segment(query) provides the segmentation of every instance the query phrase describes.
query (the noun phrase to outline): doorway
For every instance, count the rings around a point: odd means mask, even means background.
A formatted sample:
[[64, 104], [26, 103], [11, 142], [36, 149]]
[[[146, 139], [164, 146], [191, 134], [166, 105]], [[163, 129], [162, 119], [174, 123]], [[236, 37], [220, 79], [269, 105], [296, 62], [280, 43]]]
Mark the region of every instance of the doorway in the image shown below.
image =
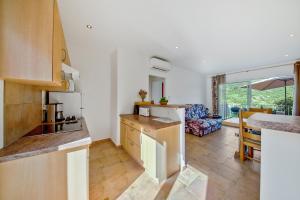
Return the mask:
[[160, 77], [151, 75], [149, 77], [149, 89], [150, 93], [149, 96], [151, 101], [154, 101], [155, 104], [160, 102], [160, 99], [165, 96], [165, 78]]

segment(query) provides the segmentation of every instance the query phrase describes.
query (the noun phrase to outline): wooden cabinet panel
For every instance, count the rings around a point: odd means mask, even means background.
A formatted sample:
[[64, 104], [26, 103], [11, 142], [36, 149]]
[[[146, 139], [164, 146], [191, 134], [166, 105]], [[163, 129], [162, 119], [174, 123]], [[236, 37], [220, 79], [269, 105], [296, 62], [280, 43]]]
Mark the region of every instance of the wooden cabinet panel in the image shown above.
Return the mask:
[[128, 138], [127, 141], [127, 150], [130, 155], [138, 162], [141, 164], [142, 164], [141, 157], [141, 153], [140, 146], [138, 145], [134, 142]]
[[63, 38], [62, 27], [59, 14], [57, 2], [55, 0], [54, 5], [54, 16], [53, 21], [54, 19], [53, 26], [53, 73], [53, 82], [60, 84], [61, 82], [61, 71], [62, 65], [61, 67], [62, 62], [63, 46]]
[[123, 123], [121, 123], [121, 128], [120, 126], [121, 134], [121, 138], [120, 136], [121, 142], [121, 144], [124, 149], [127, 150], [127, 144], [126, 139], [127, 141], [127, 136], [126, 127], [127, 125]]
[[122, 146], [130, 155], [132, 157], [138, 162], [142, 165], [140, 147], [140, 135], [139, 131], [130, 126], [129, 126], [122, 121], [121, 122], [120, 130], [121, 134], [120, 138], [121, 140], [121, 144]]
[[[65, 39], [62, 25], [58, 7], [57, 2], [56, 0], [54, 3], [54, 16], [53, 37], [53, 81], [59, 84], [61, 83], [61, 77], [62, 63], [64, 63], [70, 66], [71, 65], [69, 56], [67, 48]], [[56, 89], [60, 89], [62, 88], [58, 88]]]
[[20, 199], [29, 200], [87, 200], [88, 196], [89, 180], [88, 182], [89, 166], [89, 162], [88, 157], [89, 153], [88, 146], [83, 146], [70, 149], [33, 156], [0, 163], [0, 200], [22, 200]]
[[122, 122], [128, 125], [128, 126], [132, 126], [131, 127], [136, 129], [139, 130], [141, 129], [141, 126], [138, 124], [126, 119], [122, 119]]
[[1, 28], [0, 35], [0, 77], [4, 79], [17, 79], [24, 80], [47, 81], [52, 82], [52, 47], [53, 25], [53, 12], [54, 0], [25, 0], [27, 1], [19, 0], [0, 0], [0, 24]]
[[140, 132], [132, 127], [128, 126], [127, 127], [127, 137], [137, 145], [140, 145]]
[[55, 153], [43, 154], [36, 156], [24, 158], [6, 162], [0, 164], [0, 199], [5, 200], [30, 199], [34, 200], [41, 199], [45, 200], [62, 199], [68, 199], [67, 188], [67, 158], [65, 152], [53, 152]]
[[[173, 125], [166, 128], [162, 128], [157, 130], [152, 130], [140, 123], [123, 118], [121, 118], [121, 144], [126, 146], [126, 151], [150, 173], [154, 177], [160, 182], [161, 181], [177, 172], [180, 168], [180, 139], [179, 135], [180, 131], [180, 125]], [[126, 135], [123, 133], [126, 132]]]

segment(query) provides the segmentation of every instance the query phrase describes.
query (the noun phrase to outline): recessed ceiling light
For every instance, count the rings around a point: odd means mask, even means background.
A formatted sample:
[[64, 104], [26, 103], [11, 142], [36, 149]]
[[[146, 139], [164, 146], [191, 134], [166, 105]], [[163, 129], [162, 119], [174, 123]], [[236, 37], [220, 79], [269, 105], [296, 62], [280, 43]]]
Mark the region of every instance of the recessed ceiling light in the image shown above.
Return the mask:
[[85, 28], [92, 29], [93, 29], [93, 26], [90, 24], [89, 24], [85, 26], [87, 27]]
[[294, 37], [295, 35], [292, 33], [289, 34], [290, 37]]
[[178, 49], [180, 47], [177, 46], [174, 48]]
[[290, 55], [286, 54], [285, 53], [285, 57], [288, 57]]

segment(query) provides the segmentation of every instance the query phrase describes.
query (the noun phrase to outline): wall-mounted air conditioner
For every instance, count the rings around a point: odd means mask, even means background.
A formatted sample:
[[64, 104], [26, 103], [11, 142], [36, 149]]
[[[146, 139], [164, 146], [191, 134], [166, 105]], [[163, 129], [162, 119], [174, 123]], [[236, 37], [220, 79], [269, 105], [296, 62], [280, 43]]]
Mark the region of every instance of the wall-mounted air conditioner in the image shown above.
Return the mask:
[[166, 72], [170, 71], [172, 68], [171, 64], [169, 62], [162, 59], [156, 57], [152, 57], [150, 60], [151, 69], [157, 70], [161, 71]]

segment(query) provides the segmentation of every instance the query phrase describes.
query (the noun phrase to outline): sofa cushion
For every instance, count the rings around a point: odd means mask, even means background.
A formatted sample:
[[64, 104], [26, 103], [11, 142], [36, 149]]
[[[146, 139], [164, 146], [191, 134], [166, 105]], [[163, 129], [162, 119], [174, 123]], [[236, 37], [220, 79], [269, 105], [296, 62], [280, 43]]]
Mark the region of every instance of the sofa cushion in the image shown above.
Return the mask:
[[197, 119], [187, 120], [185, 126], [186, 133], [191, 133], [198, 136], [202, 136], [213, 132], [221, 128], [222, 124], [222, 119], [218, 119], [206, 118], [204, 119]]
[[207, 108], [202, 104], [189, 104], [189, 106], [188, 104], [185, 112], [185, 116], [186, 120], [193, 119], [202, 119], [207, 117], [208, 115], [208, 108]]

